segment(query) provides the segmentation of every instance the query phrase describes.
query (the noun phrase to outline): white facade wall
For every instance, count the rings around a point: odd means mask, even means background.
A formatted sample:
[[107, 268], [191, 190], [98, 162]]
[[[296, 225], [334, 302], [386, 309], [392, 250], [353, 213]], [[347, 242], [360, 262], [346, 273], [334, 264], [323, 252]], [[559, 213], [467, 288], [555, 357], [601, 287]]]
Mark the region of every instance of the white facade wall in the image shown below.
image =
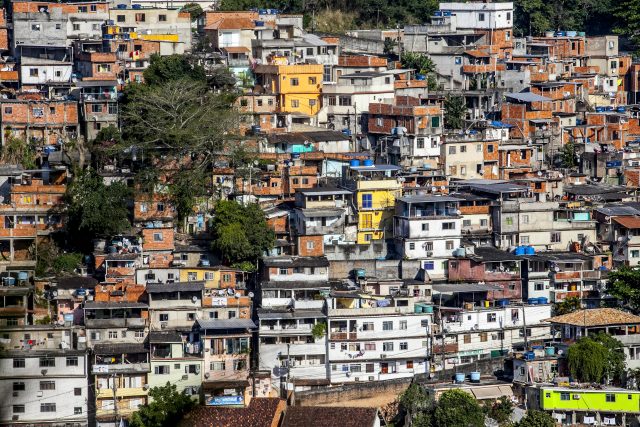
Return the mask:
[[526, 320], [526, 326], [529, 327], [542, 324], [542, 321], [551, 317], [551, 304], [544, 305], [534, 305], [481, 308], [470, 311], [465, 311], [459, 314], [445, 317], [444, 322], [444, 327], [451, 332], [480, 331], [484, 331], [497, 330], [508, 327], [513, 328], [523, 327]]
[[[70, 64], [59, 65], [25, 64], [20, 67], [21, 82], [26, 85], [44, 84], [53, 82], [60, 83], [70, 81], [72, 72], [72, 65]], [[32, 75], [32, 70], [37, 70], [36, 75]]]
[[487, 3], [461, 3], [445, 2], [439, 4], [439, 9], [443, 11], [450, 11], [457, 16], [457, 22], [458, 28], [465, 29], [473, 29], [482, 30], [508, 28], [513, 26], [513, 2]]
[[[0, 395], [4, 397], [3, 409], [0, 413], [0, 422], [11, 422], [14, 416], [18, 417], [15, 421], [20, 423], [27, 422], [35, 423], [42, 422], [61, 422], [78, 423], [83, 426], [87, 425], [87, 411], [88, 387], [86, 355], [75, 352], [64, 353], [60, 351], [53, 351], [50, 357], [55, 358], [55, 367], [40, 367], [40, 357], [35, 357], [25, 352], [25, 357], [16, 355], [15, 359], [25, 358], [25, 368], [14, 368], [14, 357], [5, 357], [0, 360]], [[41, 390], [41, 382], [54, 382], [54, 389]], [[77, 358], [78, 366], [67, 366], [67, 357]], [[55, 405], [55, 411], [43, 411], [42, 404], [52, 404], [50, 410]], [[13, 391], [17, 388], [21, 388], [24, 383], [24, 390]], [[24, 405], [24, 412], [20, 412], [22, 408]]]
[[311, 269], [307, 267], [304, 272], [289, 274], [280, 274], [280, 270], [278, 267], [278, 271], [276, 274], [272, 273], [269, 274], [269, 278], [271, 281], [286, 282], [298, 281], [299, 282], [305, 282], [310, 280], [317, 281], [325, 281], [329, 279], [328, 271], [328, 267], [315, 267], [314, 271], [315, 272], [311, 273]]

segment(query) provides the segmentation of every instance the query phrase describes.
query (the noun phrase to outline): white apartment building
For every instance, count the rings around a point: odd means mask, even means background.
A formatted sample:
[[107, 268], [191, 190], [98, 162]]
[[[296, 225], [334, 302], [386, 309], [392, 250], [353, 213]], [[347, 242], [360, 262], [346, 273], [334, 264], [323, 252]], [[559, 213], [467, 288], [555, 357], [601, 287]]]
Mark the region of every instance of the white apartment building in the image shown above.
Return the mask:
[[0, 413], [0, 423], [4, 425], [23, 425], [56, 426], [63, 425], [88, 426], [88, 372], [86, 351], [57, 348], [55, 349], [37, 349], [9, 350], [3, 353], [0, 359], [0, 394], [4, 399]]
[[[384, 380], [406, 377], [411, 377], [417, 373], [426, 373], [429, 368], [425, 361], [426, 352], [429, 346], [428, 329], [432, 323], [433, 313], [422, 312], [422, 306], [416, 306], [412, 296], [378, 296], [351, 291], [333, 291], [327, 300], [328, 308], [328, 353], [330, 383], [335, 384]], [[421, 308], [419, 313], [417, 307]]]
[[462, 218], [459, 206], [461, 199], [449, 196], [429, 195], [414, 195], [396, 198], [396, 212], [394, 218], [394, 235], [396, 239], [396, 250], [404, 257], [414, 260], [420, 260], [423, 268], [430, 277], [444, 277], [446, 270], [446, 260], [453, 255], [453, 251], [459, 248], [461, 242]]
[[439, 7], [441, 12], [456, 16], [457, 28], [462, 29], [487, 30], [495, 29], [508, 29], [513, 27], [513, 13], [514, 7], [513, 2], [497, 2], [493, 3], [477, 2], [466, 3], [454, 2], [440, 2]]

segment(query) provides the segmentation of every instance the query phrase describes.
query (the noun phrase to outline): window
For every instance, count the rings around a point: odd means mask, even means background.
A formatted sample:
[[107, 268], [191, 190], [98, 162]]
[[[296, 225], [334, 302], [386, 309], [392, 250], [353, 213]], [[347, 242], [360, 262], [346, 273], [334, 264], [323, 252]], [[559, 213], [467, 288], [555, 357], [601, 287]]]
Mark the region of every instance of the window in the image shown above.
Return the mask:
[[25, 413], [25, 405], [13, 405], [13, 413]]
[[534, 285], [534, 290], [537, 291], [543, 291], [544, 289], [544, 283], [542, 282], [536, 282]]
[[102, 73], [107, 73], [111, 72], [111, 65], [109, 64], [98, 64], [97, 71], [97, 72]]
[[362, 372], [362, 368], [360, 364], [351, 364], [349, 367], [350, 371], [354, 373], [358, 373]]
[[61, 24], [56, 24], [55, 27], [56, 30], [60, 30], [62, 28]]
[[313, 250], [315, 245], [315, 242], [311, 241], [308, 241], [306, 245], [308, 251], [309, 250]]
[[403, 320], [399, 321], [399, 329], [402, 330], [407, 330], [407, 320]]
[[98, 332], [91, 332], [90, 335], [91, 340], [98, 341], [100, 340], [100, 333]]
[[161, 233], [154, 233], [153, 235], [153, 239], [155, 242], [159, 242], [163, 241], [163, 234]]
[[632, 250], [631, 253], [631, 257], [634, 258], [639, 258], [640, 256], [640, 250]]
[[291, 103], [292, 108], [298, 108], [299, 106], [299, 100], [292, 100]]
[[280, 268], [279, 270], [279, 274], [282, 275], [287, 275], [288, 273], [288, 269], [286, 268]]
[[494, 145], [490, 144], [488, 144], [487, 147], [487, 152], [489, 153], [493, 153], [494, 151]]
[[551, 232], [551, 236], [550, 237], [551, 243], [560, 243], [561, 241], [561, 233], [559, 232]]
[[339, 105], [342, 106], [350, 106], [351, 104], [351, 97], [349, 96], [339, 96], [338, 101], [339, 99]]
[[87, 10], [87, 6], [78, 6], [78, 13], [87, 13], [88, 9]]
[[45, 357], [39, 359], [39, 366], [42, 367], [55, 367], [55, 358]]
[[55, 381], [41, 381], [40, 380], [39, 389], [43, 391], [46, 390], [55, 390]]
[[606, 402], [612, 403], [616, 402], [616, 395], [614, 394], [607, 393], [606, 396]]
[[299, 86], [299, 79], [297, 78], [291, 78], [290, 81], [291, 86]]
[[374, 329], [374, 323], [372, 322], [364, 322], [362, 326], [362, 330], [365, 331], [373, 331]]
[[315, 77], [310, 77], [309, 76], [308, 81], [310, 85], [314, 85], [317, 84], [317, 78]]
[[362, 208], [372, 208], [372, 194], [362, 194]]
[[170, 365], [158, 365], [160, 366], [155, 366], [154, 371], [155, 374], [158, 375], [168, 375], [170, 372]]
[[25, 359], [13, 359], [13, 368], [25, 368], [26, 366], [26, 364]]
[[399, 345], [400, 350], [408, 350], [408, 342], [401, 342]]
[[[204, 275], [204, 280], [213, 280], [214, 278], [214, 273], [212, 272], [205, 272]], [[230, 280], [230, 275], [226, 274], [224, 275], [223, 276], [223, 282], [229, 282]]]
[[169, 320], [169, 314], [167, 313], [163, 313], [159, 314], [159, 321], [163, 322], [164, 320], [165, 322]]
[[74, 415], [81, 415], [82, 413], [82, 407], [74, 407]]
[[452, 155], [455, 154], [456, 154], [456, 147], [452, 145], [448, 147], [448, 154]]
[[508, 225], [513, 225], [513, 217], [506, 217], [505, 220], [505, 224]]
[[471, 225], [471, 220], [463, 220], [463, 227], [470, 227]]
[[187, 280], [190, 281], [196, 281], [197, 279], [197, 272], [188, 272], [187, 275]]
[[73, 31], [80, 31], [80, 24], [73, 24], [72, 27]]
[[471, 342], [471, 335], [469, 334], [465, 334], [463, 338], [464, 344], [470, 344]]
[[434, 128], [440, 127], [440, 118], [439, 116], [435, 116], [431, 118], [431, 127]]
[[30, 77], [38, 77], [39, 73], [39, 70], [36, 68], [30, 68], [29, 71]]
[[429, 224], [427, 223], [422, 223], [421, 227], [422, 229], [422, 231], [428, 231], [429, 229]]
[[194, 321], [195, 319], [195, 313], [187, 313], [187, 317], [186, 315], [188, 321]]
[[12, 107], [5, 107], [4, 109], [4, 113], [8, 115], [11, 115], [12, 113]]
[[393, 321], [383, 321], [383, 331], [388, 331], [393, 330]]
[[74, 395], [77, 396], [81, 396], [82, 394], [82, 388], [74, 388]]
[[506, 15], [506, 19], [507, 21], [511, 21], [511, 12], [507, 12]]
[[210, 370], [217, 371], [225, 371], [226, 369], [226, 365], [224, 361], [220, 362], [211, 362], [210, 365]]
[[78, 357], [66, 357], [66, 366], [78, 366]]
[[158, 21], [161, 22], [166, 22], [167, 20], [167, 16], [164, 14], [160, 14], [158, 17]]
[[389, 351], [393, 351], [394, 349], [394, 347], [393, 342], [384, 342], [383, 345], [383, 351], [387, 352]]
[[34, 31], [40, 31], [41, 27], [40, 24], [32, 24], [31, 26], [31, 30]]
[[118, 334], [117, 331], [109, 331], [108, 334], [109, 339], [116, 339], [118, 338]]
[[124, 15], [117, 15], [117, 22], [120, 22], [121, 23], [126, 21], [126, 16]]
[[417, 138], [416, 141], [416, 145], [417, 149], [423, 149], [424, 147], [424, 138]]
[[488, 340], [488, 336], [487, 332], [484, 332], [480, 333], [480, 341], [483, 342], [487, 342]]
[[310, 99], [309, 101], [309, 105], [310, 107], [314, 107], [316, 104], [316, 100], [314, 99]]
[[[102, 105], [98, 104], [92, 104], [91, 107], [91, 112], [94, 113], [102, 113]], [[146, 210], [146, 204], [144, 204], [145, 208]], [[147, 210], [143, 211], [146, 212], [146, 211]]]
[[522, 216], [521, 220], [523, 224], [528, 224], [529, 222], [529, 216], [527, 215], [522, 215]]
[[443, 223], [442, 224], [442, 229], [445, 230], [455, 230], [455, 223], [453, 222], [445, 222]]
[[460, 145], [460, 153], [466, 153], [467, 149], [466, 145], [462, 145], [461, 147]]
[[529, 243], [529, 236], [520, 236], [520, 243], [524, 245], [528, 245]]
[[229, 310], [228, 313], [228, 318], [231, 319], [235, 318], [236, 316], [236, 312], [233, 310]]
[[54, 403], [41, 403], [40, 408], [40, 412], [56, 412], [56, 404]]
[[478, 16], [478, 20], [481, 22], [485, 21], [485, 14], [483, 13], [479, 13]]
[[415, 244], [416, 243], [413, 242], [409, 243], [409, 250], [415, 250]]
[[454, 241], [446, 241], [446, 250], [453, 250], [454, 248]]
[[566, 392], [561, 392], [560, 395], [560, 400], [563, 401], [569, 401], [570, 399], [570, 393]]
[[[143, 13], [136, 13], [135, 16], [135, 21], [138, 22], [145, 22], [146, 18], [145, 14]], [[134, 49], [137, 50], [141, 50], [139, 49]]]
[[24, 391], [25, 389], [25, 383], [23, 382], [13, 382], [13, 391]]
[[492, 323], [492, 322], [496, 322], [496, 313], [487, 313], [487, 322]]
[[481, 227], [487, 227], [488, 223], [488, 220], [484, 219], [481, 219], [480, 222]]
[[424, 269], [430, 271], [434, 270], [435, 266], [435, 265], [434, 261], [425, 261], [423, 265]]

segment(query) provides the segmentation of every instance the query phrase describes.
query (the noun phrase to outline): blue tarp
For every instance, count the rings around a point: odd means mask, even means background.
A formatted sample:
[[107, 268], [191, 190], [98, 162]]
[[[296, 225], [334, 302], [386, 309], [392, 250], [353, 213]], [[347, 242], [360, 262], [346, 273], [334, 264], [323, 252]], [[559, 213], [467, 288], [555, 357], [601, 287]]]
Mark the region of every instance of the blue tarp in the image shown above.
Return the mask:
[[514, 126], [509, 124], [498, 121], [491, 121], [491, 126], [499, 128], [513, 128]]

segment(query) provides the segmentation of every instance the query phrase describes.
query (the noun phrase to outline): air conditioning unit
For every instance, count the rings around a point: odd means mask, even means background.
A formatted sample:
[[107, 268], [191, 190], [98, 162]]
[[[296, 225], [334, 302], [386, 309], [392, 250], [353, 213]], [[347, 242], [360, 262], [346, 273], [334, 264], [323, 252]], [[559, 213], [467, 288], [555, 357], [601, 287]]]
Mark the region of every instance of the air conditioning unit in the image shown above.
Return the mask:
[[186, 374], [182, 376], [182, 380], [188, 380], [188, 375]]
[[430, 257], [433, 256], [433, 251], [427, 251], [426, 254], [426, 256]]
[[19, 420], [19, 416], [17, 415], [13, 415], [12, 418], [13, 421], [17, 421]]
[[380, 358], [382, 359], [386, 359], [387, 357], [387, 355], [385, 354], [380, 354]]
[[19, 396], [19, 392], [18, 391], [14, 391], [13, 393], [13, 397], [17, 397]]
[[43, 392], [41, 391], [37, 391], [36, 396], [37, 397], [41, 397], [43, 396]]
[[167, 328], [168, 324], [168, 322], [161, 322], [160, 327], [161, 325], [162, 330], [163, 329]]
[[581, 397], [581, 395], [579, 394], [573, 394], [572, 399], [575, 400], [579, 400]]
[[360, 378], [359, 377], [355, 377], [355, 381], [358, 382], [360, 381]]
[[373, 376], [369, 376], [368, 379], [370, 381], [375, 381], [375, 377]]

